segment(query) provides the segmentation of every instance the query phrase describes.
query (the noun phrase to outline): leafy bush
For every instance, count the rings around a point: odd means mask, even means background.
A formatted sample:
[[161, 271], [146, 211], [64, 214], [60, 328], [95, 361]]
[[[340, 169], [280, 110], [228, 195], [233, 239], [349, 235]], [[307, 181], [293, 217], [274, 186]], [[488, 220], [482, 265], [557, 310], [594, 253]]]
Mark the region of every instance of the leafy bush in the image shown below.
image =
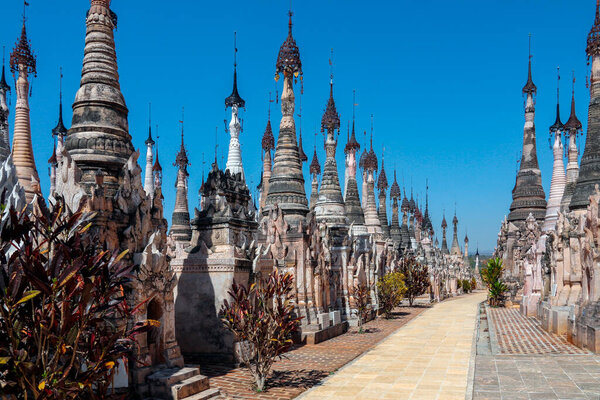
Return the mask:
[[244, 363], [252, 375], [257, 391], [263, 391], [266, 379], [275, 360], [292, 347], [292, 334], [297, 331], [301, 318], [294, 317], [294, 306], [292, 300], [294, 285], [294, 280], [292, 275], [288, 273], [284, 274], [274, 272], [264, 281], [259, 279], [248, 288], [234, 282], [229, 292], [232, 301], [225, 300], [221, 310], [221, 319], [225, 327], [234, 334], [237, 341], [250, 343], [253, 351], [240, 351]]
[[503, 268], [502, 260], [498, 258], [494, 258], [489, 260], [487, 264], [482, 268], [480, 273], [482, 280], [486, 285], [488, 289], [488, 295], [490, 306], [500, 306], [504, 304], [505, 294], [508, 289], [501, 279]]
[[458, 279], [457, 280], [457, 290], [462, 288], [462, 280]]
[[409, 305], [412, 306], [415, 298], [426, 293], [430, 286], [430, 281], [428, 267], [417, 262], [415, 258], [411, 256], [402, 258], [399, 264], [399, 272], [404, 275], [404, 283], [406, 287], [405, 295], [409, 301]]
[[49, 208], [39, 199], [34, 213], [2, 208], [2, 220], [0, 228], [0, 365], [0, 393], [15, 396], [20, 399], [87, 399], [104, 398], [115, 374], [118, 361], [123, 359], [125, 366], [135, 343], [134, 335], [146, 331], [154, 322], [146, 322], [127, 329], [127, 322], [138, 307], [131, 309], [126, 300], [124, 292], [129, 281], [131, 268], [120, 262], [125, 253], [113, 254], [101, 250], [89, 231], [94, 215], [67, 212], [63, 199], [57, 199], [55, 204]]
[[391, 272], [386, 274], [382, 278], [377, 281], [377, 292], [381, 309], [385, 316], [385, 318], [390, 318], [393, 308], [399, 305], [406, 291], [406, 287], [404, 281], [404, 275], [399, 272]]
[[369, 289], [366, 284], [360, 284], [354, 287], [354, 297], [356, 304], [358, 315], [359, 333], [363, 333], [363, 325], [368, 315], [369, 309], [370, 297], [369, 293]]
[[477, 281], [475, 277], [472, 277], [471, 280], [470, 285], [471, 283], [471, 291], [476, 290], [477, 288]]
[[471, 290], [471, 285], [470, 281], [465, 279], [466, 280], [462, 280], [462, 286], [464, 293], [469, 293]]

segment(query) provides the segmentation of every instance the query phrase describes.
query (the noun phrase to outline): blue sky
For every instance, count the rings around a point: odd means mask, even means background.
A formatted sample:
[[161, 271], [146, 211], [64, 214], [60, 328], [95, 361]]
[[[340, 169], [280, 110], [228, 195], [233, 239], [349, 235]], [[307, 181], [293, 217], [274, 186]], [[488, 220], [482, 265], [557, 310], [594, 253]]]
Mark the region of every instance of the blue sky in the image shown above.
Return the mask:
[[[369, 130], [370, 115], [374, 113], [374, 146], [379, 156], [385, 144], [385, 164], [390, 185], [395, 166], [400, 183], [424, 197], [425, 181], [429, 177], [431, 214], [438, 234], [444, 208], [450, 221], [456, 203], [461, 241], [467, 229], [472, 252], [478, 243], [481, 251], [493, 251], [501, 220], [508, 211], [516, 172], [516, 159], [521, 147], [524, 118], [521, 89], [526, 81], [528, 34], [532, 32], [533, 76], [538, 89], [536, 120], [539, 158], [545, 190], [548, 195], [553, 159], [548, 144], [548, 128], [555, 119], [556, 66], [561, 65], [561, 101], [563, 123], [568, 118], [572, 69], [578, 78], [575, 86], [578, 117], [587, 129], [586, 36], [594, 20], [594, 0], [499, 0], [415, 1], [305, 0], [294, 4], [294, 36], [300, 48], [304, 74], [302, 129], [305, 153], [311, 157], [320, 120], [328, 95], [330, 50], [334, 49], [335, 100], [343, 123], [337, 157], [341, 180], [343, 176], [343, 148], [347, 123], [352, 117], [352, 90], [357, 92], [357, 130]], [[171, 215], [175, 197], [175, 169], [172, 165], [179, 145], [181, 106], [185, 106], [186, 143], [190, 153], [190, 208], [197, 206], [204, 156], [206, 173], [214, 156], [216, 126], [218, 130], [218, 160], [224, 167], [228, 138], [222, 121], [231, 114], [224, 111], [224, 98], [230, 94], [232, 82], [233, 32], [238, 31], [239, 92], [247, 102], [241, 139], [246, 177], [253, 190], [260, 178], [260, 140], [266, 124], [269, 92], [275, 92], [274, 74], [277, 51], [287, 35], [288, 1], [265, 0], [216, 2], [186, 0], [177, 2], [113, 0], [112, 7], [119, 17], [116, 39], [121, 85], [129, 110], [129, 125], [135, 148], [143, 148], [148, 129], [148, 103], [152, 102], [153, 124], [159, 125], [161, 163], [164, 168], [165, 214]], [[49, 186], [47, 162], [52, 150], [51, 129], [56, 125], [60, 65], [64, 71], [65, 123], [70, 127], [71, 105], [79, 85], [85, 33], [85, 15], [90, 3], [84, 0], [43, 1], [29, 0], [27, 30], [38, 61], [38, 77], [33, 80], [33, 95], [30, 102], [35, 157], [45, 193]], [[3, 0], [0, 42], [10, 52], [20, 33], [22, 6], [21, 0]], [[277, 137], [280, 110], [277, 104], [272, 109], [273, 126]], [[320, 162], [325, 159], [321, 135], [317, 139]]]

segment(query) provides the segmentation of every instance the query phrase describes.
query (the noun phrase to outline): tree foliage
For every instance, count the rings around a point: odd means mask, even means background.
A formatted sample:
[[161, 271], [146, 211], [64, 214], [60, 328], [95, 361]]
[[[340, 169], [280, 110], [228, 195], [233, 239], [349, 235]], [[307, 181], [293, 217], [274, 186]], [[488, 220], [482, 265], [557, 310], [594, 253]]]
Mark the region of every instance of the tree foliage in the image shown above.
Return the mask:
[[428, 267], [417, 262], [413, 256], [401, 258], [398, 269], [404, 276], [404, 280], [406, 288], [405, 296], [407, 297], [410, 306], [412, 306], [415, 298], [426, 293], [430, 286], [430, 281]]
[[508, 289], [501, 279], [504, 267], [501, 259], [497, 258], [493, 258], [488, 261], [486, 265], [482, 268], [480, 273], [482, 280], [488, 289], [488, 295], [490, 306], [501, 306], [504, 304], [505, 294]]
[[369, 289], [366, 284], [359, 284], [354, 287], [354, 297], [356, 304], [358, 315], [359, 333], [363, 333], [363, 325], [366, 321], [369, 311], [370, 298]]
[[399, 272], [389, 272], [377, 281], [377, 296], [378, 294], [380, 308], [384, 314], [386, 318], [390, 318], [392, 314], [392, 310], [399, 305], [406, 291], [406, 287], [404, 281], [404, 275]]
[[125, 288], [131, 278], [131, 268], [119, 262], [125, 254], [112, 254], [102, 250], [89, 232], [94, 215], [68, 212], [61, 198], [48, 208], [41, 200], [35, 205], [36, 213], [3, 208], [0, 234], [0, 393], [11, 394], [23, 399], [46, 399], [105, 398], [120, 359], [126, 362], [135, 344], [135, 335], [145, 331], [155, 322], [147, 322], [128, 329], [126, 322], [136, 310], [128, 305], [125, 296]]
[[471, 284], [470, 280], [465, 279], [463, 280], [462, 281], [462, 286], [464, 293], [468, 293], [472, 291]]
[[294, 284], [293, 276], [289, 273], [283, 274], [274, 271], [266, 280], [259, 280], [248, 287], [234, 283], [229, 291], [231, 301], [225, 300], [221, 310], [221, 319], [226, 329], [233, 333], [237, 341], [250, 343], [250, 351], [240, 351], [244, 364], [250, 371], [258, 391], [264, 390], [265, 383], [273, 363], [292, 347], [292, 334], [298, 330], [301, 318], [295, 317], [292, 299]]

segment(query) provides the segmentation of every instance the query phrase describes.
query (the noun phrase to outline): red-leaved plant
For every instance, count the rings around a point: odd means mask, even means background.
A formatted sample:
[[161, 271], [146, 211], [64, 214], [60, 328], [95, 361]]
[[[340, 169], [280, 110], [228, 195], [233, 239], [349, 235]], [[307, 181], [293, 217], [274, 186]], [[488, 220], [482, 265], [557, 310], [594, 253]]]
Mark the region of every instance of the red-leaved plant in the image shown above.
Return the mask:
[[68, 211], [63, 200], [59, 198], [48, 209], [41, 199], [34, 206], [34, 211], [1, 208], [0, 249], [0, 394], [13, 395], [20, 399], [90, 399], [109, 398], [109, 389], [120, 359], [127, 365], [135, 343], [135, 335], [146, 331], [156, 321], [149, 321], [128, 327], [131, 315], [138, 309], [129, 306], [126, 300], [126, 287], [131, 279], [131, 268], [120, 261], [126, 253], [114, 254], [101, 249], [89, 231], [94, 215]]
[[292, 299], [294, 280], [291, 274], [281, 274], [274, 272], [264, 280], [258, 278], [257, 282], [251, 284], [249, 288], [234, 282], [229, 292], [232, 301], [225, 300], [221, 310], [221, 318], [225, 328], [234, 334], [236, 341], [249, 344], [248, 349], [242, 349], [240, 353], [243, 363], [249, 370], [253, 378], [257, 391], [264, 391], [265, 383], [273, 363], [292, 347], [292, 334], [298, 330], [301, 318], [295, 316]]
[[408, 300], [410, 306], [412, 306], [416, 297], [420, 296], [426, 293], [430, 286], [430, 281], [428, 267], [417, 262], [414, 256], [408, 256], [401, 259], [397, 270], [404, 275], [404, 279], [406, 290], [405, 296]]

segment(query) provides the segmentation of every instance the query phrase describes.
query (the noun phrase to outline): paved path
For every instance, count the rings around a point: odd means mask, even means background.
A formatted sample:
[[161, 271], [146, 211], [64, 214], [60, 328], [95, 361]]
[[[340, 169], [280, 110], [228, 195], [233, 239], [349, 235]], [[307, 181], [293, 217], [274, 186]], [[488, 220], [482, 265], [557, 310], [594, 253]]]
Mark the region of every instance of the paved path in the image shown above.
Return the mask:
[[331, 399], [405, 399], [418, 400], [465, 399], [478, 304], [485, 299], [486, 293], [476, 293], [438, 304], [433, 308], [426, 311], [370, 351], [300, 398], [304, 400]]
[[365, 326], [366, 334], [357, 334], [357, 328], [352, 328], [345, 334], [315, 345], [309, 345], [301, 346], [287, 353], [285, 358], [276, 362], [273, 366], [273, 373], [267, 381], [267, 390], [261, 393], [254, 391], [252, 387], [252, 380], [247, 370], [243, 368], [233, 368], [223, 365], [217, 365], [199, 362], [202, 373], [210, 378], [210, 388], [219, 388], [222, 394], [218, 399], [269, 400], [291, 400], [322, 381], [337, 370], [371, 349], [416, 316], [429, 309], [429, 305], [416, 307], [403, 306], [396, 309], [391, 320], [381, 318], [368, 322]]
[[[543, 330], [535, 318], [524, 317], [517, 309], [495, 308], [487, 308], [487, 314], [491, 336], [490, 347], [495, 350], [492, 356], [489, 351], [477, 355], [475, 366], [474, 400], [517, 400], [600, 399], [600, 357], [567, 342], [565, 338]], [[481, 327], [488, 326], [483, 319]], [[480, 330], [480, 341], [484, 336]], [[485, 349], [485, 346], [478, 346], [478, 349]]]
[[526, 317], [520, 312], [518, 308], [488, 308], [488, 317], [495, 331], [499, 354], [560, 354], [564, 355], [569, 354], [592, 354], [587, 350], [577, 347], [570, 343], [563, 337], [543, 330], [538, 320], [533, 317]]

